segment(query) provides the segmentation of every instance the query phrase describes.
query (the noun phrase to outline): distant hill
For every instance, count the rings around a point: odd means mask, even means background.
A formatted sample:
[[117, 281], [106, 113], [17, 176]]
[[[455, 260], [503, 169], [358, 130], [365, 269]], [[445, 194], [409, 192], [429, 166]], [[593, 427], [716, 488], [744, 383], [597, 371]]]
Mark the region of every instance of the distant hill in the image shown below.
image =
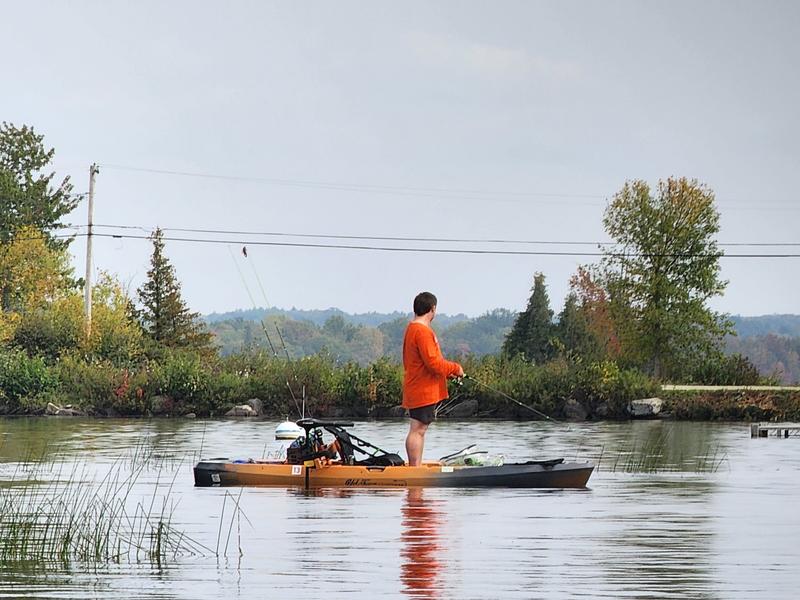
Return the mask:
[[748, 317], [735, 315], [731, 317], [739, 337], [761, 336], [770, 334], [793, 337], [800, 337], [800, 315], [782, 314], [784, 315], [768, 315]]
[[[348, 313], [337, 308], [319, 309], [284, 309], [272, 307], [268, 308], [242, 309], [221, 313], [212, 313], [204, 317], [205, 321], [210, 324], [231, 320], [256, 321], [269, 316], [282, 317], [299, 321], [307, 321], [321, 327], [330, 317], [339, 316], [352, 325], [374, 327], [400, 319], [408, 319], [412, 317], [411, 312], [405, 313], [398, 311], [387, 313], [372, 312], [364, 313]], [[785, 314], [781, 315], [745, 316], [735, 315], [731, 317], [739, 337], [772, 334], [793, 337], [800, 337], [800, 315]], [[453, 315], [438, 313], [434, 324], [441, 328], [472, 320], [468, 316], [461, 313]], [[495, 311], [507, 309], [495, 309]]]
[[[260, 308], [207, 315], [206, 320], [224, 355], [255, 347], [270, 348], [259, 320], [263, 319], [272, 344], [282, 353], [277, 326], [292, 356], [299, 357], [325, 350], [341, 361], [371, 362], [383, 356], [400, 359], [403, 332], [412, 315], [399, 312], [350, 314], [335, 308], [316, 310]], [[738, 335], [726, 339], [726, 352], [744, 354], [765, 375], [773, 374], [784, 383], [800, 382], [800, 315], [765, 315], [754, 317], [732, 316]], [[505, 337], [512, 326], [517, 314], [506, 309], [498, 308], [473, 319], [461, 314], [453, 315], [439, 314], [434, 322], [445, 354], [449, 356], [464, 354], [486, 355], [499, 352]]]
[[765, 335], [753, 335], [745, 337], [730, 337], [726, 339], [726, 352], [731, 354], [737, 353], [747, 357], [763, 375], [771, 375], [784, 384], [795, 384], [800, 382], [800, 336], [787, 336], [770, 333]]
[[[337, 309], [311, 311], [258, 309], [253, 311], [237, 311], [223, 315], [211, 315], [207, 320], [210, 331], [214, 333], [222, 354], [227, 355], [251, 348], [264, 348], [270, 351], [274, 348], [283, 354], [281, 336], [290, 354], [296, 358], [325, 350], [341, 361], [354, 360], [361, 363], [371, 362], [383, 356], [400, 359], [403, 334], [411, 316], [400, 313], [350, 315]], [[516, 317], [516, 313], [503, 309], [496, 309], [473, 319], [460, 315], [437, 315], [433, 325], [440, 337], [443, 351], [448, 354], [475, 354], [480, 355], [498, 352]]]
[[[303, 310], [294, 308], [286, 309], [272, 307], [268, 308], [242, 309], [223, 313], [212, 313], [204, 317], [205, 321], [210, 324], [231, 320], [258, 321], [267, 317], [283, 317], [298, 321], [307, 321], [321, 327], [330, 318], [336, 316], [342, 317], [347, 323], [358, 326], [378, 327], [379, 325], [393, 321], [399, 318], [410, 319], [413, 314], [397, 311], [390, 313], [381, 313], [375, 312], [351, 314], [336, 308]], [[470, 319], [465, 314], [448, 315], [440, 312], [436, 317], [436, 324], [445, 327]]]

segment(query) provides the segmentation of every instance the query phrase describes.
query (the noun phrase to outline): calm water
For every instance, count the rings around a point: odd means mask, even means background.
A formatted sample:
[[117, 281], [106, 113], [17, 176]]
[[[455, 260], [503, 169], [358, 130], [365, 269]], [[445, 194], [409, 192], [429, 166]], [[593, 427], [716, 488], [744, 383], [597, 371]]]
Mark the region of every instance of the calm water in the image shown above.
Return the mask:
[[[203, 456], [258, 457], [281, 450], [282, 443], [272, 440], [276, 422], [13, 419], [0, 421], [0, 486], [34, 477], [43, 490], [77, 467], [85, 486], [99, 480], [112, 468], [131, 469], [134, 457], [148, 460], [128, 503], [147, 503], [168, 493], [176, 505], [172, 524], [221, 555], [179, 556], [158, 568], [147, 561], [111, 565], [0, 566], [0, 598], [248, 598], [309, 597], [520, 598], [795, 598], [800, 587], [800, 439], [751, 439], [746, 424], [641, 422], [567, 425], [540, 423], [435, 423], [429, 432], [426, 457], [435, 458], [475, 442], [512, 460], [559, 457], [600, 463], [585, 491], [487, 490], [328, 490], [312, 494], [283, 489], [245, 488], [239, 498], [241, 514], [230, 509], [240, 489], [193, 488], [191, 466], [202, 450]], [[405, 422], [358, 423], [354, 432], [390, 451], [402, 450]]]

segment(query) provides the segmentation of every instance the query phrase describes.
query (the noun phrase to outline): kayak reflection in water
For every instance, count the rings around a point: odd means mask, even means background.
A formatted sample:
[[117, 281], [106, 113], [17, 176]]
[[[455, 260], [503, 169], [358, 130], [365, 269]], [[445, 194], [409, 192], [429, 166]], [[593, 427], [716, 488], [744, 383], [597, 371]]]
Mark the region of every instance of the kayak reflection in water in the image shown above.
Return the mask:
[[437, 507], [439, 501], [423, 500], [423, 488], [409, 488], [402, 512], [401, 579], [404, 585], [403, 593], [416, 598], [439, 598], [443, 586], [439, 583], [441, 566], [439, 559], [441, 551], [440, 542], [441, 538], [440, 531], [445, 516]]

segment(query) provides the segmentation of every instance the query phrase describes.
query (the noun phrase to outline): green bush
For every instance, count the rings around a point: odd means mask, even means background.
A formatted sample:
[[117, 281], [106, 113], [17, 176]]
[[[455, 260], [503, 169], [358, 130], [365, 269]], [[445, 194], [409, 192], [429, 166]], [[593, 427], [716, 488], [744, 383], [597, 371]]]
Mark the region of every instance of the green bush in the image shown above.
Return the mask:
[[37, 398], [58, 388], [59, 380], [57, 374], [52, 371], [41, 357], [30, 357], [24, 352], [17, 350], [0, 350], [0, 401], [4, 401], [8, 409], [13, 410], [18, 409], [22, 401]]
[[484, 414], [526, 418], [531, 416], [531, 412], [510, 402], [494, 391], [502, 392], [550, 416], [557, 417], [563, 416], [566, 402], [571, 398], [580, 402], [591, 416], [623, 416], [628, 402], [633, 399], [656, 395], [659, 389], [658, 384], [646, 375], [631, 369], [622, 369], [613, 361], [594, 362], [587, 365], [564, 356], [538, 366], [518, 356], [512, 359], [496, 356], [487, 356], [480, 358], [466, 358], [463, 364], [466, 372], [481, 383], [470, 387], [466, 392], [469, 396], [478, 400]]
[[761, 383], [763, 378], [757, 369], [748, 358], [739, 354], [727, 355], [719, 355], [707, 358], [693, 369], [690, 375], [690, 382], [702, 385], [757, 385]]
[[535, 364], [519, 356], [508, 358], [500, 356], [487, 356], [479, 358], [471, 357], [464, 360], [462, 365], [471, 379], [465, 394], [479, 401], [482, 413], [489, 415], [527, 418], [531, 416], [531, 411], [512, 403], [501, 394], [505, 394], [546, 414], [555, 416], [562, 413], [564, 403], [571, 393], [571, 366], [566, 361], [558, 360], [540, 365]]
[[338, 368], [333, 379], [334, 384], [331, 395], [336, 402], [337, 408], [347, 409], [357, 415], [366, 416], [366, 408], [366, 399], [369, 394], [369, 387], [370, 373], [368, 368], [363, 368], [354, 362], [348, 362]]
[[54, 367], [58, 371], [61, 384], [59, 392], [73, 403], [101, 408], [108, 405], [115, 389], [115, 369], [104, 363], [86, 361], [80, 355], [70, 354], [58, 360]]
[[302, 385], [294, 376], [294, 363], [290, 364], [263, 351], [253, 351], [224, 357], [218, 363], [216, 372], [220, 378], [219, 382], [213, 381], [211, 385], [218, 402], [229, 404], [220, 408], [243, 402], [250, 398], [258, 398], [263, 402], [265, 411], [270, 414], [293, 415], [297, 413], [292, 395], [300, 405], [302, 393]]
[[85, 410], [105, 414], [115, 414], [136, 416], [145, 414], [148, 408], [144, 391], [147, 386], [147, 371], [143, 368], [136, 370], [120, 367], [109, 361], [94, 360], [89, 362], [79, 355], [69, 354], [58, 360], [53, 367], [58, 374], [60, 385], [58, 391], [61, 404], [65, 401], [79, 406]]
[[210, 414], [222, 414], [235, 405], [241, 404], [247, 400], [250, 396], [246, 393], [246, 383], [244, 379], [235, 373], [229, 372], [218, 368], [212, 375], [208, 383], [208, 395], [204, 408], [207, 410], [200, 410], [200, 412], [207, 412]]
[[368, 398], [373, 408], [389, 408], [400, 404], [402, 400], [403, 369], [397, 362], [387, 357], [382, 357], [369, 366], [369, 391]]
[[197, 354], [184, 351], [170, 351], [165, 353], [162, 362], [151, 364], [148, 385], [150, 395], [161, 395], [166, 396], [179, 403], [190, 403], [207, 398], [210, 390], [210, 373]]
[[60, 313], [54, 310], [36, 310], [24, 315], [14, 334], [13, 343], [20, 348], [24, 349], [29, 355], [38, 355], [53, 360], [64, 353], [74, 350], [80, 345], [82, 322], [63, 317]]
[[[659, 384], [645, 374], [635, 369], [622, 369], [613, 361], [593, 362], [580, 369], [577, 374], [577, 383], [575, 393], [575, 398], [582, 402], [592, 414], [599, 412], [604, 416], [620, 417], [625, 415], [627, 404], [634, 399], [656, 396], [660, 390]], [[599, 410], [605, 405], [605, 411]]]

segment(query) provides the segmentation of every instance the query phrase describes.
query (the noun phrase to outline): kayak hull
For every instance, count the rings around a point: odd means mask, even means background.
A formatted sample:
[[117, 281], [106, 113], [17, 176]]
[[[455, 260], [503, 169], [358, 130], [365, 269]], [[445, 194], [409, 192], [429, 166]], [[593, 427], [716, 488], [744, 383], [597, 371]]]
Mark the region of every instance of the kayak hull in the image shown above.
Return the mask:
[[437, 463], [426, 463], [419, 467], [403, 466], [373, 466], [330, 464], [297, 465], [269, 462], [232, 462], [225, 459], [200, 461], [194, 468], [195, 485], [199, 487], [220, 486], [267, 486], [313, 488], [337, 487], [482, 487], [549, 488], [585, 488], [594, 467], [591, 463], [558, 463], [536, 462], [490, 466], [448, 466]]

